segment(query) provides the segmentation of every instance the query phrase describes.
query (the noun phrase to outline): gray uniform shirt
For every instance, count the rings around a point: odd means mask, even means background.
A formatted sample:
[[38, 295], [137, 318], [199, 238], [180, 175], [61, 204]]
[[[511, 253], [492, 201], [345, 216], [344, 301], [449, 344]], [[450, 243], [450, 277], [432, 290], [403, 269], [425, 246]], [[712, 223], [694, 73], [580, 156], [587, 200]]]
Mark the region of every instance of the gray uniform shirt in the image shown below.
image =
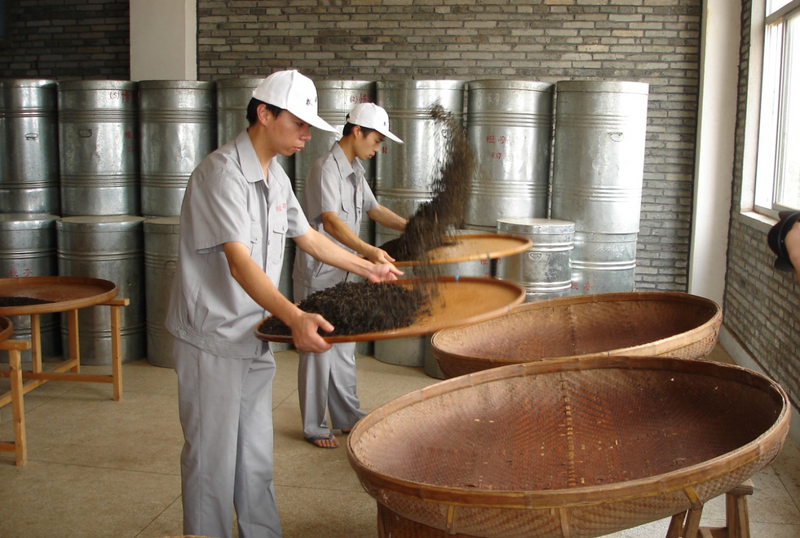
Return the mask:
[[269, 182], [265, 181], [263, 171], [246, 129], [234, 141], [223, 146], [205, 158], [190, 177], [181, 209], [178, 265], [166, 318], [166, 327], [174, 336], [215, 355], [233, 358], [252, 358], [262, 355], [262, 343], [254, 335], [254, 327], [267, 314], [233, 278], [223, 248], [224, 242], [237, 241], [250, 247], [251, 259], [263, 268], [275, 286], [279, 285], [285, 241], [305, 233], [309, 225], [292, 190], [288, 177], [274, 158], [268, 166]]
[[[309, 172], [304, 189], [303, 209], [312, 227], [348, 251], [355, 252], [340, 243], [324, 231], [321, 215], [326, 212], [333, 212], [357, 235], [359, 234], [363, 213], [374, 209], [378, 204], [365, 178], [365, 169], [357, 157], [351, 165], [337, 141], [327, 153], [317, 159]], [[332, 286], [346, 278], [347, 272], [319, 261], [297, 248], [292, 278], [315, 288]]]

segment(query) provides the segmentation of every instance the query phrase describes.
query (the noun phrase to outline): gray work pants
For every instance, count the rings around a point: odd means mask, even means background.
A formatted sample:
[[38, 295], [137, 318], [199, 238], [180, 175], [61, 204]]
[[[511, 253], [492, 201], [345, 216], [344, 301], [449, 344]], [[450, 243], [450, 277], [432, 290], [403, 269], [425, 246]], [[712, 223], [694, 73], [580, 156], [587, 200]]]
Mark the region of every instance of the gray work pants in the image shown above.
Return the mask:
[[209, 354], [185, 342], [174, 339], [175, 368], [178, 376], [180, 418], [185, 440], [181, 458], [182, 494], [184, 513], [184, 534], [225, 538], [231, 538], [233, 510], [235, 506], [240, 538], [281, 538], [281, 529], [276, 506], [273, 479], [272, 383], [276, 368], [273, 353], [264, 345], [264, 355], [254, 359], [230, 359]]
[[[355, 343], [340, 343], [335, 345], [328, 351], [320, 354], [299, 352], [298, 388], [304, 433], [304, 437], [309, 438], [328, 435], [330, 431], [327, 424], [327, 413], [329, 413], [333, 429], [351, 428], [359, 420], [367, 414], [360, 409], [360, 403], [356, 393], [356, 382]], [[297, 303], [317, 290], [295, 280], [294, 287], [294, 298]]]

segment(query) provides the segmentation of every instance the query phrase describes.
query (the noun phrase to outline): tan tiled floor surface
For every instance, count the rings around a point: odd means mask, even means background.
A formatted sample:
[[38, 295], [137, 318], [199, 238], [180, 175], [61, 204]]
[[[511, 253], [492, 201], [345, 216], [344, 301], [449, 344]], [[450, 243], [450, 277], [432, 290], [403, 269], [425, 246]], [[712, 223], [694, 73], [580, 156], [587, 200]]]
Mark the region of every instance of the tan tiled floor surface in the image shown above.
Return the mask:
[[[24, 467], [14, 467], [12, 453], [0, 453], [0, 538], [132, 537], [153, 538], [181, 534], [181, 508], [179, 462], [182, 438], [177, 409], [176, 379], [173, 370], [152, 366], [143, 360], [123, 366], [124, 400], [112, 402], [110, 385], [50, 382], [25, 396], [30, 462]], [[346, 448], [322, 450], [303, 442], [296, 389], [296, 353], [288, 351], [277, 353], [278, 373], [274, 384], [275, 460], [275, 484], [284, 537], [377, 537], [375, 502], [364, 492], [348, 462]], [[748, 499], [752, 538], [800, 538], [800, 451], [790, 439], [776, 463], [753, 478], [757, 491]], [[368, 356], [357, 359], [359, 395], [364, 409], [371, 410], [394, 398], [437, 381], [425, 375], [422, 369], [384, 364]], [[664, 537], [668, 521], [664, 520], [611, 535], [617, 538]], [[720, 497], [705, 506], [702, 525], [717, 526], [724, 523], [724, 506]], [[10, 406], [0, 407], [0, 439], [11, 440]], [[711, 358], [727, 361], [731, 360], [719, 346]], [[83, 367], [84, 372], [107, 373], [107, 367]], [[0, 378], [0, 392], [7, 390], [7, 380]]]

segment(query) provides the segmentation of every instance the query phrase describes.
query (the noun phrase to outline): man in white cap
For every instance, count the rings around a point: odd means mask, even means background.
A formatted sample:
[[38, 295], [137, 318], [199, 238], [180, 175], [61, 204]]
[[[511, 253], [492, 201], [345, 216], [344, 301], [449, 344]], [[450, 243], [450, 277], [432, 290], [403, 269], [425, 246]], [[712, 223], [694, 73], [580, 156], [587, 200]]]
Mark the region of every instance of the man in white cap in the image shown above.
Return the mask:
[[331, 348], [317, 333], [318, 327], [327, 332], [334, 328], [322, 316], [303, 312], [278, 292], [285, 241], [292, 236], [299, 247], [326, 262], [374, 281], [395, 280], [400, 271], [388, 264], [375, 264], [341, 249], [309, 226], [276, 155], [289, 156], [301, 150], [310, 138], [310, 126], [333, 130], [317, 113], [317, 92], [312, 81], [294, 70], [270, 74], [256, 89], [247, 110], [249, 125], [236, 139], [213, 152], [195, 169], [188, 183], [181, 210], [178, 265], [166, 321], [167, 328], [174, 336], [174, 358], [179, 390], [179, 412], [185, 440], [181, 458], [184, 534], [230, 538], [234, 506], [241, 538], [282, 536], [274, 497], [272, 449], [272, 382], [275, 372], [275, 359], [268, 345], [255, 337], [254, 328], [263, 317], [273, 314], [289, 325], [296, 348], [319, 353]]
[[[362, 240], [358, 236], [364, 211], [371, 219], [385, 226], [402, 232], [408, 221], [377, 202], [365, 178], [365, 170], [360, 161], [372, 158], [386, 137], [402, 145], [402, 141], [389, 131], [389, 118], [384, 109], [372, 103], [358, 104], [347, 116], [342, 138], [325, 154], [315, 161], [307, 177], [304, 192], [303, 210], [312, 227], [341, 246], [378, 264], [389, 264], [395, 261], [385, 251]], [[339, 343], [323, 353], [300, 351], [298, 383], [304, 438], [320, 448], [336, 448], [339, 444], [327, 425], [327, 414], [330, 413], [331, 427], [347, 433], [365, 413], [360, 407], [356, 391], [355, 343]], [[332, 286], [347, 279], [349, 273], [310, 256], [298, 249], [293, 270], [294, 298], [298, 302], [315, 292]]]

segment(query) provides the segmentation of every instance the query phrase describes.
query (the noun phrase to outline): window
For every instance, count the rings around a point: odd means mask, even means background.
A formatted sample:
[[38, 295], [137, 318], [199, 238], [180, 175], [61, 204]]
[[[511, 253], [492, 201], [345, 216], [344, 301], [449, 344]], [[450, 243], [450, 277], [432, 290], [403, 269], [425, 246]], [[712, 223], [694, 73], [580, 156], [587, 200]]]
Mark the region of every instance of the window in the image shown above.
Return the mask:
[[778, 211], [786, 209], [800, 209], [800, 0], [766, 0], [765, 35], [763, 57], [761, 104], [756, 171], [755, 205], [757, 211], [776, 216]]

